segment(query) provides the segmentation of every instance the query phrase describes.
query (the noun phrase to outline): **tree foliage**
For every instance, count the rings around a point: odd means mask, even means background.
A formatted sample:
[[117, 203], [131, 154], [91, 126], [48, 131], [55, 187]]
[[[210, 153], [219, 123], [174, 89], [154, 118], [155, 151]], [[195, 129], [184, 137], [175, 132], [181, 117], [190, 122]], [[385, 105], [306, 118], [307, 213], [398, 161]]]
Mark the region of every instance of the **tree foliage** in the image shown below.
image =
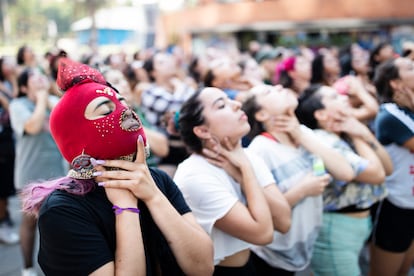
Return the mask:
[[[32, 41], [45, 40], [49, 39], [48, 34], [48, 26], [50, 26], [50, 22], [54, 22], [57, 27], [58, 36], [64, 36], [70, 34], [70, 27], [73, 22], [85, 16], [91, 16], [100, 8], [112, 3], [114, 1], [108, 0], [53, 0], [0, 0], [0, 29], [2, 37], [7, 37], [8, 42], [27, 41]], [[5, 24], [10, 26], [10, 29], [5, 28]], [[4, 43], [6, 41], [0, 41], [0, 44]], [[9, 22], [5, 22], [4, 17]]]

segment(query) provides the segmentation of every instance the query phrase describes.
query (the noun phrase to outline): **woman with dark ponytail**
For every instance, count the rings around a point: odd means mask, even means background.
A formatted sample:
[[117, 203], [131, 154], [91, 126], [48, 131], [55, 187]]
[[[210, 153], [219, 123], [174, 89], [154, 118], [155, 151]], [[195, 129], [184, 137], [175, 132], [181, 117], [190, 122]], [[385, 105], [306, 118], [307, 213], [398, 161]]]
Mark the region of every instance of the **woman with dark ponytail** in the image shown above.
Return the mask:
[[250, 128], [246, 115], [241, 109], [241, 102], [229, 99], [225, 92], [217, 88], [207, 87], [197, 92], [184, 103], [180, 111], [179, 122], [179, 129], [181, 137], [192, 154], [178, 166], [174, 179], [194, 213], [197, 220], [213, 240], [214, 252], [215, 275], [256, 275], [255, 270], [250, 261], [250, 249], [252, 245], [265, 245], [271, 242], [274, 228], [284, 233], [290, 228], [290, 209], [287, 203], [274, 183], [273, 177], [260, 158], [243, 148], [241, 144], [241, 138], [249, 132]]

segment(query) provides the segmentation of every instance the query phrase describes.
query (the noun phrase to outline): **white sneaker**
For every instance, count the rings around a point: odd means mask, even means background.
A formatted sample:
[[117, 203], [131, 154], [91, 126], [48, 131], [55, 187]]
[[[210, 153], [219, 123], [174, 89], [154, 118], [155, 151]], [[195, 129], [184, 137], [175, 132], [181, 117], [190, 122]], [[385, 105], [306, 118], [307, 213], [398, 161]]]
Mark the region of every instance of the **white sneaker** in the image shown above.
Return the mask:
[[28, 267], [30, 268], [23, 269], [22, 274], [22, 276], [37, 276], [37, 273], [34, 267]]
[[13, 230], [8, 224], [3, 222], [3, 223], [0, 224], [0, 243], [10, 244], [14, 244], [19, 242], [19, 235], [13, 231]]

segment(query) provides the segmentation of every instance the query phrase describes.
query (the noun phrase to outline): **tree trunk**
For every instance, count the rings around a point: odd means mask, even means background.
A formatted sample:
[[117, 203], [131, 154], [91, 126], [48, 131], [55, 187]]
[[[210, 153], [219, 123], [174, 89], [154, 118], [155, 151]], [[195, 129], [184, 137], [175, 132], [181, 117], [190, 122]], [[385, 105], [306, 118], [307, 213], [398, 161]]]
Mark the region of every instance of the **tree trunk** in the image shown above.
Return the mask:
[[91, 16], [91, 25], [90, 34], [89, 45], [93, 51], [97, 50], [98, 42], [98, 33], [96, 24], [96, 20], [95, 16], [97, 8], [97, 0], [89, 0], [87, 2], [89, 13], [90, 18]]
[[8, 15], [8, 5], [7, 1], [9, 0], [0, 0], [0, 9], [2, 21], [1, 23], [2, 25], [2, 40], [5, 45], [10, 41], [11, 32], [11, 28], [10, 19]]

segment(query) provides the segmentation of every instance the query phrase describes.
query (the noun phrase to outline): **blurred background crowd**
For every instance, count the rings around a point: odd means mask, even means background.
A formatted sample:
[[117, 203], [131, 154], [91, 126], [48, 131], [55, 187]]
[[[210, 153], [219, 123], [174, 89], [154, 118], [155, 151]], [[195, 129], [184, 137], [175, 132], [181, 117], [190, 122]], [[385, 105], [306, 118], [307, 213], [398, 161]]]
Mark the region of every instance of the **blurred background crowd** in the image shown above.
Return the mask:
[[[48, 130], [48, 115], [52, 107], [63, 95], [56, 85], [58, 59], [68, 57], [99, 69], [142, 119], [151, 150], [148, 164], [163, 170], [173, 178], [177, 168], [189, 155], [178, 131], [178, 111], [186, 100], [202, 87], [216, 87], [225, 92], [229, 98], [243, 104], [250, 97], [255, 88], [267, 85], [286, 88], [299, 100], [311, 88], [327, 86], [345, 99], [348, 111], [375, 135], [375, 120], [380, 109], [381, 101], [375, 81], [376, 70], [384, 62], [404, 57], [406, 62], [414, 60], [414, 3], [402, 0], [365, 0], [319, 1], [315, 0], [241, 1], [185, 0], [179, 1], [128, 1], [0, 0], [2, 39], [0, 43], [0, 171], [0, 241], [4, 246], [20, 243], [23, 268], [36, 267], [35, 241], [36, 237], [36, 221], [11, 209], [10, 199], [15, 200], [19, 190], [31, 181], [65, 175], [68, 166], [61, 157]], [[363, 274], [367, 273], [369, 258], [365, 251], [361, 251], [360, 261]], [[253, 138], [245, 136], [242, 144], [247, 147]], [[385, 192], [376, 198], [378, 202], [386, 196]]]

